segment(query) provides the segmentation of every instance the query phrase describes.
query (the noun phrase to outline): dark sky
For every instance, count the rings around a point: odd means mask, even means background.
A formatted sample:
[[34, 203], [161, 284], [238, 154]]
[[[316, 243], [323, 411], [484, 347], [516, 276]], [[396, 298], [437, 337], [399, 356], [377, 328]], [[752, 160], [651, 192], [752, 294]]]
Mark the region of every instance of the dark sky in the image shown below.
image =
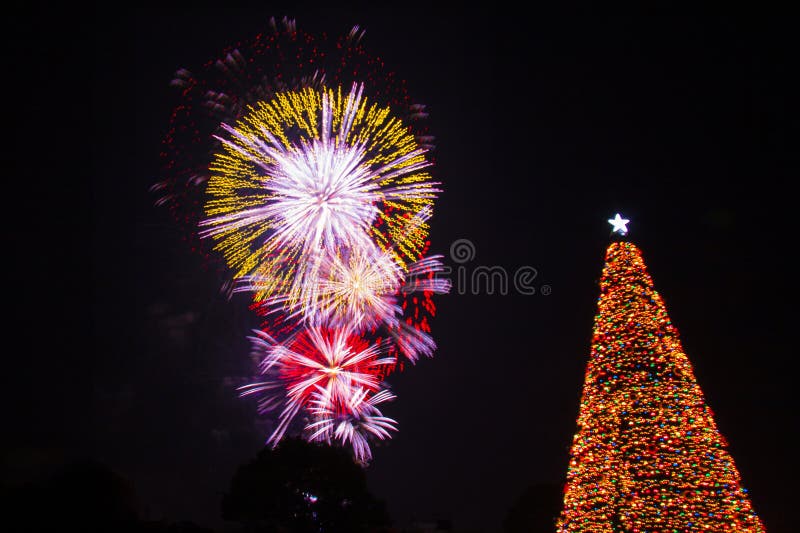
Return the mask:
[[789, 22], [752, 16], [738, 18], [530, 16], [499, 8], [477, 12], [437, 11], [406, 5], [387, 10], [297, 8], [261, 3], [257, 8], [74, 12], [15, 19], [8, 105], [17, 134], [11, 144], [13, 181], [25, 194], [5, 197], [19, 213], [5, 223], [12, 242], [8, 255], [19, 345], [8, 353], [6, 447], [14, 457], [87, 456], [109, 465], [130, 480], [150, 517], [219, 525], [219, 499], [236, 467], [254, 456], [266, 435], [249, 401], [238, 399], [229, 379], [250, 374], [246, 334], [256, 323], [243, 300], [219, 297], [217, 277], [181, 242], [180, 229], [154, 205], [148, 187], [160, 177], [159, 145], [177, 96], [167, 84], [176, 68], [198, 66], [229, 45], [263, 30], [269, 16], [293, 16], [305, 31], [339, 34], [358, 24], [366, 29], [365, 46], [407, 80], [413, 98], [428, 105], [430, 132], [437, 137], [435, 177], [445, 185], [432, 221], [432, 251], [445, 254], [455, 239], [469, 239], [477, 250], [473, 266], [534, 267], [551, 295], [452, 295], [440, 297], [433, 332], [439, 347], [436, 356], [389, 378], [398, 399], [384, 411], [400, 423], [395, 439], [377, 448], [367, 476], [373, 492], [385, 499], [396, 522], [450, 518], [457, 527], [497, 529], [509, 507], [529, 484], [563, 484], [588, 352], [610, 217], [618, 210], [632, 220], [630, 236], [640, 247], [753, 500], [770, 533], [789, 530], [790, 499], [795, 488], [796, 377], [790, 369], [798, 350], [789, 341], [797, 319], [794, 200], [796, 148], [789, 135], [797, 132], [794, 43]]

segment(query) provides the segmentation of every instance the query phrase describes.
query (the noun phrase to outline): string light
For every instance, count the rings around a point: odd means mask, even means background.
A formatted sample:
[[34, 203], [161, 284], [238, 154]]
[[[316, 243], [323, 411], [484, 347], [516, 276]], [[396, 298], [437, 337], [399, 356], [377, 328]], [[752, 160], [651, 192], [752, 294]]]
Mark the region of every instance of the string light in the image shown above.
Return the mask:
[[614, 242], [608, 248], [602, 276], [590, 358], [587, 368], [578, 419], [578, 428], [572, 444], [562, 512], [557, 524], [557, 532], [608, 533], [621, 531], [682, 533], [691, 531], [714, 532], [764, 532], [765, 528], [753, 510], [725, 441], [715, 425], [712, 411], [707, 405], [665, 306], [647, 271], [639, 249], [629, 242]]

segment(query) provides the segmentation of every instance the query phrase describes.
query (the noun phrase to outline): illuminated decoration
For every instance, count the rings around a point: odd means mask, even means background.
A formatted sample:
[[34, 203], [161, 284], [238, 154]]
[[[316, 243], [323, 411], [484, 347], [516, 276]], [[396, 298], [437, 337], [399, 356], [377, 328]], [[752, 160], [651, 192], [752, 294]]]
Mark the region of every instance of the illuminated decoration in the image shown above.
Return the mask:
[[609, 245], [602, 275], [591, 349], [564, 492], [564, 506], [556, 528], [559, 533], [672, 532], [765, 532], [763, 525], [753, 510], [724, 438], [716, 427], [711, 409], [707, 406], [666, 308], [647, 271], [639, 249], [630, 242], [620, 241]]
[[181, 103], [174, 109], [162, 153], [165, 177], [151, 188], [187, 231], [187, 240], [221, 277], [224, 294], [245, 293], [251, 298], [250, 307], [262, 321], [251, 340], [259, 375], [239, 388], [240, 395], [257, 399], [258, 412], [274, 422], [267, 443], [275, 447], [286, 434], [299, 434], [310, 440], [351, 447], [355, 459], [364, 464], [372, 458], [369, 441], [389, 439], [397, 424], [381, 412], [383, 404], [394, 399], [385, 380], [393, 372], [436, 350], [428, 319], [436, 314], [431, 295], [449, 292], [450, 282], [436, 277], [444, 268], [440, 256], [429, 255], [428, 225], [439, 188], [430, 175], [432, 137], [414, 123], [427, 116], [424, 106], [410, 102], [404, 83], [384, 68], [384, 62], [367, 54], [360, 43], [363, 32], [357, 26], [334, 43], [298, 30], [293, 20], [284, 18], [280, 26], [271, 19], [271, 30], [225, 51], [220, 59], [206, 63], [198, 75], [181, 68], [171, 84], [181, 90]]
[[618, 233], [624, 236], [628, 233], [627, 224], [631, 221], [627, 219], [623, 219], [619, 213], [617, 213], [614, 219], [609, 219], [607, 222], [613, 226], [612, 233]]

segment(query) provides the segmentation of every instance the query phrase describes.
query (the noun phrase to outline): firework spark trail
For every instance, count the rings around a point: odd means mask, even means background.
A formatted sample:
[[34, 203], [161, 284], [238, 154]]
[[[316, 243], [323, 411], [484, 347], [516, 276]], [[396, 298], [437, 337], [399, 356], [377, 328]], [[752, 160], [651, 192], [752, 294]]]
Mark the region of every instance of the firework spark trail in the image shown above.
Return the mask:
[[[426, 149], [418, 148], [397, 120], [387, 118], [388, 110], [377, 111], [375, 106], [368, 108], [363, 95], [363, 85], [354, 85], [346, 98], [336, 97], [332, 91], [293, 93], [266, 106], [266, 115], [255, 114], [249, 127], [243, 121], [238, 128], [222, 125], [232, 139], [217, 137], [227, 150], [220, 155], [208, 188], [213, 197], [206, 205], [211, 216], [201, 222], [201, 236], [216, 238], [240, 278], [257, 273], [276, 281], [275, 289], [287, 287], [293, 301], [297, 300], [304, 287], [314, 283], [322, 259], [335, 256], [341, 248], [369, 249], [373, 243], [372, 228], [378, 218], [385, 215], [378, 206], [387, 205], [425, 210], [440, 191], [423, 170], [431, 165], [425, 158]], [[420, 222], [410, 231], [395, 232], [394, 238], [403, 237], [397, 248], [411, 257], [428, 231], [425, 222]], [[301, 123], [307, 136], [293, 143], [275, 125], [276, 119]], [[286, 279], [286, 269], [267, 260], [275, 255], [294, 263], [291, 279]], [[319, 127], [314, 126], [317, 111], [320, 115]], [[334, 136], [332, 128], [336, 121], [339, 128]]]
[[[396, 358], [387, 354], [389, 343], [385, 341], [369, 344], [354, 334], [350, 328], [327, 329], [312, 327], [302, 331], [287, 342], [279, 343], [272, 337], [258, 330], [255, 337], [251, 337], [255, 351], [261, 353], [261, 370], [263, 374], [272, 375], [274, 379], [242, 387], [242, 395], [275, 391], [275, 382], [282, 382], [281, 397], [268, 394], [265, 406], [272, 409], [283, 403], [278, 426], [267, 441], [274, 444], [280, 440], [291, 422], [301, 409], [309, 404], [309, 400], [313, 396], [316, 407], [334, 409], [334, 405], [355, 405], [351, 396], [362, 391], [376, 391], [380, 388], [379, 368], [394, 365]], [[320, 405], [320, 398], [326, 399], [331, 405]]]
[[310, 410], [316, 421], [307, 425], [305, 429], [310, 432], [309, 440], [329, 442], [337, 440], [342, 444], [348, 444], [353, 448], [356, 459], [366, 464], [372, 457], [368, 440], [370, 436], [383, 440], [391, 438], [390, 431], [396, 431], [396, 421], [383, 415], [376, 405], [396, 398], [389, 390], [383, 390], [373, 393], [365, 389], [355, 389], [347, 398], [346, 405], [337, 405], [324, 388], [312, 394]]
[[[287, 432], [301, 431], [307, 439], [350, 446], [356, 459], [365, 464], [372, 458], [369, 441], [390, 439], [398, 423], [382, 414], [378, 406], [395, 398], [383, 380], [396, 368], [400, 354], [412, 362], [423, 356], [431, 356], [436, 347], [427, 320], [436, 311], [430, 296], [449, 292], [450, 282], [437, 276], [445, 270], [440, 256], [427, 256], [429, 223], [434, 199], [441, 190], [428, 173], [433, 137], [412, 131], [409, 121], [426, 117], [425, 106], [410, 103], [403, 84], [382, 70], [382, 62], [365, 60], [366, 70], [341, 67], [366, 56], [359, 43], [363, 32], [357, 27], [337, 43], [336, 62], [324, 64], [329, 52], [317, 48], [313, 37], [298, 31], [293, 20], [284, 19], [282, 30], [272, 20], [273, 32], [256, 38], [246, 52], [235, 49], [208, 65], [203, 78], [181, 69], [171, 84], [180, 89], [187, 104], [174, 109], [163, 151], [171, 177], [150, 188], [178, 219], [193, 222], [193, 242], [211, 242], [231, 273], [224, 286], [227, 293], [250, 293], [253, 308], [264, 321], [251, 340], [261, 377], [239, 389], [240, 395], [257, 397], [258, 413], [277, 418], [267, 442], [275, 447]], [[201, 142], [209, 142], [211, 162], [190, 156]], [[276, 57], [277, 70], [264, 65], [268, 51]], [[384, 104], [369, 100], [368, 95], [383, 97]], [[202, 201], [192, 192], [206, 189]]]
[[[396, 328], [402, 311], [398, 303], [398, 295], [419, 292], [441, 294], [449, 292], [450, 280], [436, 277], [437, 273], [443, 272], [442, 256], [431, 256], [409, 264], [405, 272], [395, 258], [396, 254], [393, 249], [382, 251], [371, 243], [364, 247], [342, 248], [333, 258], [323, 254], [311, 261], [316, 265], [316, 281], [303, 286], [296, 301], [290, 294], [275, 295], [265, 300], [264, 304], [274, 312], [286, 312], [289, 316], [313, 325], [325, 324], [336, 327], [350, 326], [360, 332], [378, 327], [382, 324]], [[264, 286], [269, 286], [274, 280], [249, 276], [239, 279], [235, 292], [260, 292]], [[427, 218], [419, 214], [408, 224], [411, 231]]]

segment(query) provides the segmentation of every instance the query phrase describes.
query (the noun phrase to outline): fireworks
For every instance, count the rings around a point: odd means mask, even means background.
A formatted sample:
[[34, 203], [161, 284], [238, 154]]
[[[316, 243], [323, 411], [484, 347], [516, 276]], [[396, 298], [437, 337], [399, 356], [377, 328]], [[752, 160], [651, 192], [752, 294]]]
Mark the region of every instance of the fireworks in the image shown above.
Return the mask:
[[[357, 27], [337, 43], [335, 62], [314, 37], [298, 32], [293, 21], [284, 20], [284, 27], [254, 41], [248, 50], [230, 50], [223, 59], [209, 64], [206, 79], [181, 69], [172, 84], [182, 89], [186, 103], [175, 109], [166, 143], [167, 168], [173, 176], [153, 187], [162, 195], [159, 202], [193, 225], [201, 241], [213, 243], [212, 254], [222, 259], [231, 291], [250, 294], [254, 308], [265, 321], [251, 339], [261, 377], [240, 389], [241, 395], [257, 397], [259, 412], [277, 420], [267, 442], [275, 446], [287, 432], [301, 432], [307, 439], [350, 446], [357, 461], [368, 462], [372, 455], [368, 441], [389, 439], [397, 422], [383, 415], [378, 406], [395, 398], [384, 383], [402, 356], [412, 362], [435, 351], [427, 319], [436, 312], [430, 295], [449, 291], [449, 281], [436, 277], [444, 269], [439, 256], [427, 256], [429, 221], [439, 184], [429, 175], [431, 137], [412, 127], [412, 121], [425, 116], [424, 106], [410, 104], [403, 85], [389, 73], [375, 74], [382, 62], [371, 59], [359, 44], [361, 32]], [[209, 148], [199, 163], [186, 155], [205, 143]], [[282, 67], [273, 69], [263, 66], [271, 54]]]
[[260, 282], [254, 298], [262, 299], [274, 293], [289, 293], [288, 303], [296, 303], [305, 288], [318, 282], [320, 262], [345, 250], [368, 250], [387, 243], [373, 227], [379, 216], [392, 228], [402, 228], [391, 235], [400, 239], [392, 244], [407, 258], [417, 259], [427, 234], [424, 222], [406, 230], [406, 221], [422, 209], [429, 208], [437, 191], [424, 169], [431, 165], [401, 120], [390, 116], [390, 109], [371, 105], [362, 97], [363, 85], [354, 86], [346, 97], [341, 91], [308, 89], [279, 94], [271, 101], [261, 103], [235, 126], [221, 125], [231, 138], [218, 137], [224, 148], [212, 162], [206, 210], [209, 217], [201, 222], [201, 235], [214, 237], [236, 277], [255, 276]]
[[368, 440], [370, 436], [383, 440], [391, 437], [390, 431], [396, 431], [395, 421], [383, 415], [376, 406], [385, 401], [391, 400], [395, 397], [387, 390], [372, 393], [359, 387], [346, 396], [346, 401], [337, 403], [327, 395], [327, 391], [323, 390], [314, 394], [311, 404], [316, 421], [308, 425], [306, 429], [312, 431], [309, 440], [330, 442], [336, 440], [343, 444], [348, 444], [352, 446], [356, 458], [365, 463], [372, 458]]

